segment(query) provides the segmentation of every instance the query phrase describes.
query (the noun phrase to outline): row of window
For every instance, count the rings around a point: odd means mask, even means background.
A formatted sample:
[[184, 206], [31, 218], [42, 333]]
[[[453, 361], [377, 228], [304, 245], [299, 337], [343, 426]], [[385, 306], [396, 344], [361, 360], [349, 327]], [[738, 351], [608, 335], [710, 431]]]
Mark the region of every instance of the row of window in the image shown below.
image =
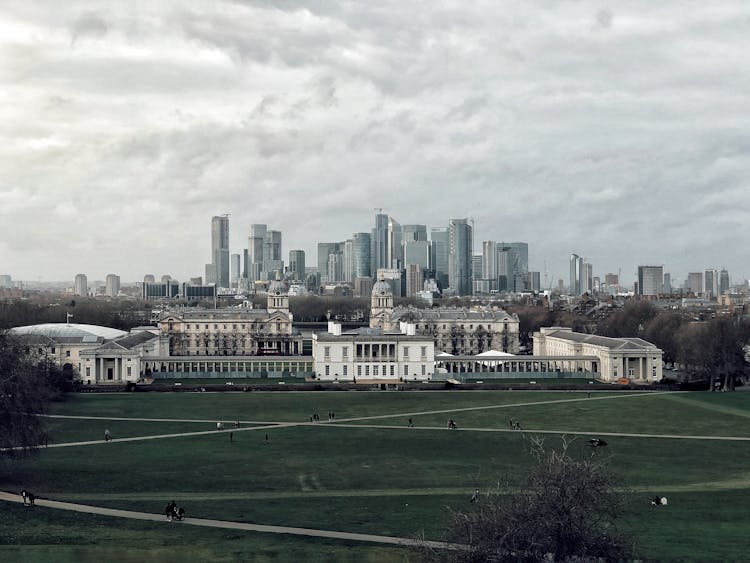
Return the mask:
[[[377, 365], [358, 365], [356, 371], [357, 377], [367, 377], [371, 376], [374, 377], [385, 376], [395, 377], [395, 365], [383, 365], [381, 366]], [[325, 365], [324, 368], [325, 376], [330, 377], [331, 373], [331, 365]], [[344, 365], [342, 368], [342, 377], [348, 377], [348, 366]], [[409, 365], [403, 365], [403, 376], [408, 377]], [[426, 365], [422, 364], [420, 369], [422, 377], [426, 375]], [[415, 376], [418, 374], [413, 374], [411, 375]], [[336, 373], [337, 377], [340, 374]]]
[[[376, 357], [381, 353], [377, 351], [380, 345], [376, 344], [371, 347], [368, 355], [368, 347], [372, 345], [363, 345], [357, 344], [357, 357], [367, 356], [370, 357]], [[402, 346], [403, 359], [409, 359], [409, 346]], [[349, 352], [349, 347], [345, 345], [342, 349], [342, 358], [348, 358]], [[388, 346], [389, 356], [393, 357], [395, 356], [394, 345], [382, 345], [384, 346]], [[331, 346], [324, 346], [324, 357], [329, 358], [331, 351]], [[427, 346], [420, 346], [421, 357], [423, 358], [427, 356]]]
[[[253, 323], [248, 327], [244, 324], [238, 325], [235, 324], [229, 325], [229, 330], [245, 330], [248, 328], [251, 330], [264, 330], [267, 328], [265, 324], [257, 324]], [[197, 331], [204, 330], [210, 330], [210, 324], [204, 324], [202, 330], [200, 324], [190, 325], [192, 324], [186, 324], [184, 329], [188, 331], [193, 330]], [[278, 324], [274, 325], [272, 324], [267, 326], [272, 330], [275, 326], [277, 330], [281, 330], [282, 324]], [[221, 330], [228, 330], [228, 325], [223, 323], [221, 326]], [[176, 327], [170, 322], [167, 329], [172, 330]], [[219, 330], [219, 324], [213, 324], [213, 330]]]

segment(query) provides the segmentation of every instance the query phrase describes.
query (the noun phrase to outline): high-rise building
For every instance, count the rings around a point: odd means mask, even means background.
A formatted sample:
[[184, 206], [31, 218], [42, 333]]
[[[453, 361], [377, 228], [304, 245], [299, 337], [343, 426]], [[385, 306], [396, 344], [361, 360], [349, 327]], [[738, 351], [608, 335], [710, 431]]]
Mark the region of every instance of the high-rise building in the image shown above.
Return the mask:
[[302, 250], [291, 250], [289, 253], [289, 259], [288, 272], [291, 279], [295, 281], [305, 281], [305, 252]]
[[88, 296], [88, 287], [87, 276], [84, 274], [76, 274], [74, 282], [74, 291], [75, 295], [82, 296]]
[[403, 266], [403, 250], [402, 243], [403, 237], [402, 226], [393, 217], [389, 217], [388, 228], [388, 260], [390, 264], [387, 268], [401, 269]]
[[261, 279], [263, 268], [264, 242], [267, 231], [267, 224], [251, 224], [248, 240], [248, 263], [247, 267], [248, 271], [248, 279], [251, 283]]
[[581, 290], [581, 294], [587, 293], [591, 294], [594, 290], [593, 279], [593, 267], [591, 263], [584, 261], [582, 267]]
[[525, 289], [528, 291], [538, 292], [541, 291], [541, 276], [540, 272], [536, 271], [530, 271], [524, 274], [525, 280]]
[[115, 297], [119, 294], [120, 288], [120, 276], [115, 274], [109, 274], [106, 276], [105, 287], [105, 291], [107, 296], [111, 297]]
[[687, 282], [687, 287], [692, 293], [697, 295], [703, 292], [703, 272], [689, 272]]
[[218, 277], [216, 265], [212, 263], [208, 263], [210, 264], [205, 264], [204, 274], [205, 280], [206, 278], [206, 283], [218, 284]]
[[0, 288], [11, 288], [13, 287], [12, 278], [10, 275], [0, 275]]
[[427, 241], [427, 229], [426, 225], [411, 224], [409, 225], [402, 225], [402, 235], [403, 243], [406, 244], [407, 242], [418, 241]]
[[144, 277], [143, 282], [146, 283], [154, 283], [155, 281], [155, 276], [152, 274], [145, 274]]
[[729, 291], [730, 283], [728, 271], [726, 269], [722, 269], [719, 274], [719, 294], [722, 295]]
[[216, 267], [217, 284], [221, 287], [227, 288], [230, 287], [230, 266], [229, 243], [229, 219], [228, 215], [221, 215], [212, 217], [211, 241], [212, 257], [212, 264]]
[[390, 268], [389, 253], [389, 239], [388, 235], [389, 227], [389, 218], [387, 214], [380, 213], [375, 216], [375, 225], [371, 235], [371, 272], [374, 273], [379, 269], [384, 268]]
[[572, 295], [582, 295], [583, 282], [582, 282], [584, 273], [583, 268], [584, 261], [580, 256], [574, 253], [570, 257], [569, 264], [570, 262], [569, 293]]
[[719, 280], [718, 271], [714, 269], [709, 269], [704, 272], [703, 283], [703, 294], [704, 298], [713, 299], [717, 297], [719, 293]]
[[663, 292], [666, 294], [670, 294], [672, 293], [672, 289], [671, 274], [669, 273], [664, 273], [663, 278]]
[[403, 259], [405, 267], [411, 265], [419, 265], [422, 270], [426, 270], [430, 269], [430, 243], [425, 240], [411, 240], [409, 241], [405, 241], [403, 246], [404, 250], [404, 257]]
[[664, 275], [662, 266], [638, 266], [638, 294], [645, 296], [657, 296], [665, 292], [663, 285]]
[[489, 280], [497, 280], [498, 275], [497, 262], [497, 243], [494, 241], [483, 241], [482, 245], [483, 253], [482, 251], [483, 260], [482, 264], [483, 266], [481, 275], [482, 279]]
[[[418, 263], [411, 263], [406, 265], [406, 297], [417, 297], [418, 292], [422, 291], [424, 278], [424, 270]], [[423, 243], [427, 241], [419, 241]]]
[[449, 272], [449, 288], [457, 295], [470, 295], [472, 290], [472, 284], [473, 230], [467, 219], [450, 219], [448, 228], [449, 238]]
[[241, 259], [240, 254], [236, 253], [230, 254], [230, 279], [231, 287], [236, 288], [238, 287], [240, 275], [240, 267]]
[[435, 277], [441, 290], [447, 289], [449, 284], [449, 235], [448, 228], [442, 227], [438, 228], [432, 228], [430, 233], [431, 241], [431, 268], [435, 273]]
[[282, 243], [282, 232], [275, 230], [267, 230], [263, 239], [263, 253], [261, 277], [264, 281], [277, 279], [277, 274], [283, 274]]
[[528, 244], [523, 242], [513, 242], [511, 243], [499, 242], [495, 244], [496, 254], [495, 265], [497, 284], [497, 289], [511, 291], [523, 291], [525, 288], [525, 275], [528, 271]]
[[611, 273], [607, 273], [605, 276], [605, 284], [608, 286], [619, 286], [619, 275], [617, 274]]
[[361, 233], [354, 233], [352, 237], [352, 261], [353, 279], [368, 277], [372, 277], [371, 262], [371, 233], [359, 232]]
[[[320, 277], [320, 283], [323, 284], [329, 282], [342, 281], [338, 280], [329, 279], [329, 256], [333, 254], [342, 254], [343, 250], [344, 244], [339, 242], [334, 242], [322, 243], [323, 242], [317, 244], [317, 270]], [[338, 260], [334, 258], [334, 262]]]
[[343, 251], [342, 255], [343, 263], [342, 267], [343, 273], [343, 281], [351, 284], [355, 278], [353, 260], [353, 243], [352, 239], [348, 239], [343, 244]]

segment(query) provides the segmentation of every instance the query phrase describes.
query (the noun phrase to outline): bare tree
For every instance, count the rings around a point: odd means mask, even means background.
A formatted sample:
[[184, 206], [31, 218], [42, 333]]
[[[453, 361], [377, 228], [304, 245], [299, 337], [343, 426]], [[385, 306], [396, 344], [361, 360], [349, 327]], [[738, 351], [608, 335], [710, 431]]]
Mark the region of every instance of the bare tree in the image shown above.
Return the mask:
[[511, 561], [584, 561], [625, 559], [633, 556], [633, 543], [618, 531], [616, 524], [624, 509], [623, 499], [615, 489], [613, 479], [594, 447], [579, 459], [574, 459], [566, 443], [560, 451], [546, 450], [538, 440], [532, 448], [537, 462], [520, 488], [502, 487], [472, 503], [470, 509], [453, 511], [446, 535], [447, 542], [464, 548], [445, 550], [426, 547], [422, 551], [428, 561], [467, 563]]

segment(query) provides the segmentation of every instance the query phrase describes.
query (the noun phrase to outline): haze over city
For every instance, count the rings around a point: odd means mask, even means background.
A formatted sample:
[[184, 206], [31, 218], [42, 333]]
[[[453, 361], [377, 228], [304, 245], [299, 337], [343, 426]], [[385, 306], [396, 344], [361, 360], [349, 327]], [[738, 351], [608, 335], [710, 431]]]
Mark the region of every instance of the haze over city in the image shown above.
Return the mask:
[[691, 271], [726, 267], [733, 279], [747, 278], [748, 246], [740, 235], [750, 216], [747, 187], [750, 176], [748, 121], [750, 22], [745, 2], [725, 2], [683, 10], [678, 2], [616, 4], [591, 2], [506, 7], [489, 1], [424, 7], [396, 2], [322, 5], [292, 2], [128, 3], [9, 3], [0, 8], [0, 116], [0, 271], [16, 280], [70, 280], [80, 271], [97, 280], [114, 271], [126, 282], [165, 272], [181, 280], [200, 275], [210, 258], [211, 216], [230, 213], [230, 252], [242, 253], [251, 223], [265, 223], [283, 232], [283, 253], [302, 248], [313, 265], [317, 242], [344, 240], [373, 227], [376, 207], [400, 221], [444, 228], [452, 218], [473, 218], [475, 253], [483, 240], [528, 241], [530, 268], [567, 280], [570, 253], [587, 257], [598, 275], [621, 270], [623, 284], [633, 281], [638, 264], [659, 264], [679, 283]]

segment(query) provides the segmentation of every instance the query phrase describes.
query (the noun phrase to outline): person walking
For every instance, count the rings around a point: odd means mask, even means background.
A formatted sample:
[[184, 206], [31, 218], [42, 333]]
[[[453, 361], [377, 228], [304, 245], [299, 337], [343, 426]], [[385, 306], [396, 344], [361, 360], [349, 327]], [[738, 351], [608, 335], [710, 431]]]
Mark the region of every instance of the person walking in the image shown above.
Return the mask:
[[105, 442], [108, 442], [112, 440], [111, 433], [109, 429], [105, 429], [104, 432], [104, 436]]

